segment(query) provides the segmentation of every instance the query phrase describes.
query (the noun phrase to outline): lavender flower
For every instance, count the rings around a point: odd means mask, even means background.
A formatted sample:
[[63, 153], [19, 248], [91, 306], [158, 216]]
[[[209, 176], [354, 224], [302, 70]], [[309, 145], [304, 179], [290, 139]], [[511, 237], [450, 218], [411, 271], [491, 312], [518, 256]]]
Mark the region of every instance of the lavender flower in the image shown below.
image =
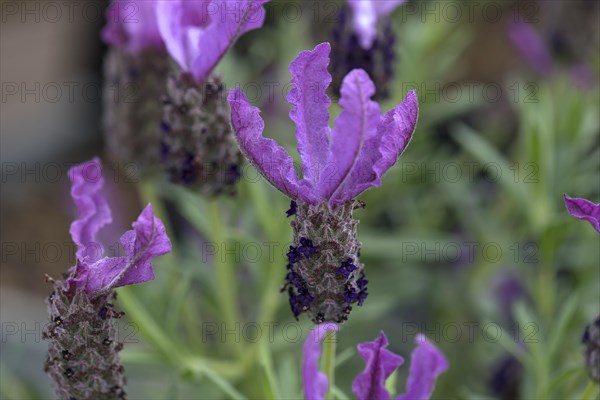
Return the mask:
[[[294, 243], [288, 255], [289, 267], [301, 277], [285, 286], [290, 294], [290, 304], [295, 317], [302, 312], [308, 311], [316, 323], [328, 321], [341, 322], [346, 320], [354, 302], [362, 304], [367, 294], [362, 264], [358, 260], [360, 244], [356, 239], [356, 222], [352, 217], [353, 210], [364, 205], [353, 199], [371, 186], [380, 186], [383, 174], [392, 167], [411, 139], [417, 121], [418, 105], [416, 93], [412, 90], [400, 105], [382, 115], [378, 104], [370, 99], [376, 89], [364, 70], [355, 70], [349, 73], [344, 80], [340, 105], [344, 111], [336, 118], [333, 130], [328, 127], [330, 101], [324, 92], [332, 79], [327, 70], [330, 48], [329, 43], [322, 43], [313, 50], [300, 53], [290, 66], [294, 87], [289, 93], [288, 101], [294, 106], [289, 115], [297, 125], [296, 134], [302, 165], [303, 179], [298, 178], [290, 155], [273, 140], [262, 137], [264, 124], [259, 115], [259, 109], [250, 105], [246, 97], [239, 89], [231, 92], [229, 96], [232, 112], [232, 124], [242, 151], [248, 159], [271, 184], [295, 202], [290, 209], [297, 216], [291, 223], [294, 233]], [[297, 250], [310, 239], [311, 252]]]
[[[404, 359], [386, 349], [388, 342], [387, 338], [382, 331], [379, 337], [372, 342], [361, 343], [357, 347], [359, 353], [366, 363], [366, 368], [353, 380], [352, 389], [358, 400], [387, 400], [391, 397], [385, 386], [385, 381], [397, 368], [403, 364]], [[394, 400], [411, 400], [415, 399], [424, 400], [429, 399], [434, 388], [437, 377], [448, 369], [448, 362], [440, 351], [420, 333], [416, 338], [417, 347], [411, 355], [411, 363], [407, 386], [407, 392], [396, 396]], [[327, 323], [315, 327], [308, 336], [304, 345], [303, 380], [305, 395], [305, 399], [316, 400], [323, 399], [328, 389], [328, 381], [326, 376], [319, 371], [318, 364], [321, 350], [320, 343], [328, 332], [337, 332], [338, 326], [332, 323]]]
[[366, 50], [370, 49], [377, 38], [377, 28], [378, 22], [388, 16], [399, 6], [406, 2], [406, 0], [388, 0], [384, 1], [374, 0], [348, 0], [348, 4], [352, 10], [353, 14], [353, 18], [354, 30], [358, 37], [360, 45]]
[[118, 160], [137, 162], [144, 172], [149, 172], [159, 161], [159, 153], [161, 136], [160, 123], [162, 116], [162, 106], [159, 99], [164, 92], [168, 70], [168, 59], [165, 46], [159, 32], [155, 9], [155, 0], [113, 0], [106, 12], [107, 23], [102, 32], [102, 39], [110, 46], [104, 64], [105, 81], [103, 101], [104, 105], [103, 126], [109, 153]]
[[597, 84], [597, 78], [593, 72], [592, 66], [598, 45], [598, 26], [597, 22], [600, 8], [593, 2], [538, 2], [540, 15], [535, 20], [537, 28], [531, 23], [525, 22], [529, 16], [522, 16], [508, 25], [508, 35], [513, 44], [530, 67], [543, 78], [547, 78], [562, 66], [567, 69], [573, 85], [582, 90], [588, 89]]
[[552, 66], [552, 57], [548, 48], [542, 36], [529, 24], [523, 21], [513, 22], [509, 26], [509, 37], [515, 46], [533, 69], [542, 76], [546, 77], [551, 74]]
[[172, 182], [198, 186], [204, 194], [211, 196], [224, 192], [232, 193], [234, 185], [240, 177], [240, 165], [242, 158], [234, 140], [229, 121], [229, 110], [221, 77], [213, 74], [214, 68], [239, 37], [248, 31], [261, 27], [265, 16], [263, 5], [268, 0], [246, 0], [204, 1], [173, 0], [159, 2], [156, 9], [160, 31], [170, 54], [180, 69], [168, 79], [162, 128], [163, 136], [161, 151], [163, 164]]
[[336, 25], [332, 33], [332, 52], [333, 90], [339, 95], [342, 83], [346, 74], [354, 69], [360, 68], [365, 70], [374, 81], [378, 90], [376, 94], [376, 98], [387, 98], [389, 94], [389, 87], [394, 77], [394, 63], [396, 59], [396, 40], [391, 21], [389, 16], [394, 9], [406, 1], [402, 0], [377, 1], [373, 0], [349, 0], [346, 7], [342, 8], [338, 17]]
[[164, 49], [164, 44], [159, 32], [155, 6], [156, 0], [113, 0], [107, 9], [106, 16], [107, 23], [101, 33], [102, 39], [108, 44], [114, 47], [131, 54], [138, 54], [150, 49], [160, 50]]
[[54, 291], [47, 301], [51, 320], [43, 334], [50, 343], [45, 368], [56, 384], [56, 393], [59, 398], [104, 399], [124, 398], [124, 371], [118, 356], [123, 344], [116, 343], [116, 324], [110, 319], [119, 317], [123, 314], [115, 311], [111, 302], [117, 297], [113, 291], [116, 287], [144, 282], [154, 279], [151, 262], [152, 258], [168, 253], [172, 248], [161, 221], [153, 215], [152, 206], [148, 205], [133, 224], [133, 229], [124, 233], [120, 240], [125, 250], [126, 256], [98, 258], [103, 255], [103, 247], [96, 239], [97, 232], [111, 221], [111, 211], [101, 191], [103, 183], [100, 160], [95, 159], [72, 168], [70, 172], [72, 183], [71, 195], [79, 211], [79, 216], [71, 225], [70, 233], [77, 247], [76, 265], [70, 269], [65, 283], [48, 278], [54, 285]]
[[588, 221], [594, 228], [600, 234], [600, 204], [596, 204], [582, 198], [572, 198], [565, 194], [564, 199], [567, 210], [572, 216], [579, 219]]

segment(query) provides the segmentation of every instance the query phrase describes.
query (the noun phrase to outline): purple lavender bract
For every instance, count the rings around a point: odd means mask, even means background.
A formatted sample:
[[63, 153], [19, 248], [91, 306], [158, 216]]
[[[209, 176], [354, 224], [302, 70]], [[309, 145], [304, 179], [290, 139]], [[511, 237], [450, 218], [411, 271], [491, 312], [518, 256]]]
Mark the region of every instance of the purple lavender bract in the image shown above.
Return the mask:
[[588, 221], [599, 234], [600, 232], [600, 204], [596, 204], [583, 198], [572, 198], [565, 194], [564, 199], [567, 210], [572, 216], [579, 219]]
[[171, 252], [171, 245], [161, 221], [153, 215], [152, 206], [148, 205], [133, 224], [134, 229], [126, 232], [121, 236], [120, 241], [126, 251], [126, 256], [116, 257], [103, 257], [103, 248], [96, 238], [97, 232], [105, 225], [112, 221], [110, 209], [101, 191], [103, 185], [102, 166], [98, 158], [72, 168], [69, 172], [72, 183], [71, 193], [79, 212], [79, 218], [72, 223], [70, 232], [77, 247], [77, 264], [70, 269], [70, 275], [65, 283], [68, 291], [84, 290], [90, 299], [106, 294], [116, 287], [145, 282], [154, 279], [151, 262], [152, 258]]
[[[357, 375], [352, 384], [352, 389], [358, 400], [387, 400], [391, 397], [385, 386], [386, 379], [400, 366], [404, 363], [404, 359], [386, 349], [388, 342], [387, 338], [382, 331], [379, 337], [371, 342], [362, 343], [357, 346], [359, 353], [366, 363], [365, 369]], [[407, 392], [396, 396], [394, 400], [410, 400], [414, 399], [425, 400], [429, 399], [434, 389], [437, 378], [448, 369], [448, 363], [441, 351], [423, 335], [419, 334], [416, 338], [417, 348], [412, 352], [410, 370], [407, 382]], [[320, 343], [329, 331], [338, 332], [338, 326], [332, 323], [327, 323], [315, 327], [308, 336], [304, 345], [303, 379], [305, 399], [322, 400], [327, 392], [329, 384], [327, 378], [319, 369], [318, 363], [321, 351]]]
[[324, 202], [334, 208], [352, 200], [369, 187], [380, 186], [383, 174], [392, 167], [410, 141], [415, 128], [418, 115], [418, 102], [416, 92], [410, 91], [403, 102], [382, 116], [378, 104], [369, 99], [375, 94], [375, 87], [367, 74], [361, 70], [354, 70], [347, 75], [343, 84], [340, 105], [343, 111], [335, 121], [333, 130], [328, 127], [329, 116], [328, 109], [330, 101], [324, 93], [332, 78], [327, 70], [330, 48], [329, 43], [322, 43], [312, 51], [303, 51], [290, 66], [295, 87], [289, 92], [288, 101], [294, 106], [289, 116], [297, 124], [296, 136], [302, 163], [303, 178], [299, 179], [294, 169], [292, 159], [288, 153], [273, 140], [262, 137], [264, 125], [257, 108], [250, 105], [247, 98], [240, 89], [233, 90], [228, 97], [232, 110], [232, 122], [240, 147], [249, 160], [273, 186], [292, 199], [306, 204], [317, 205]]

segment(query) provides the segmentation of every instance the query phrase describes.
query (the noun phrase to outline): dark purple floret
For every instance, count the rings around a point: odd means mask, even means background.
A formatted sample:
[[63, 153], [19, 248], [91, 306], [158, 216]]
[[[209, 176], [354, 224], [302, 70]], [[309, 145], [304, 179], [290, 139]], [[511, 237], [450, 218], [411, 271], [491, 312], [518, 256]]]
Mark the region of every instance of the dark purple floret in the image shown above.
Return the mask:
[[161, 121], [160, 126], [160, 128], [163, 133], [167, 133], [171, 132], [171, 126], [167, 123], [163, 121]]
[[311, 240], [306, 238], [300, 238], [300, 246], [298, 247], [298, 251], [308, 258], [316, 253], [316, 249]]
[[301, 255], [298, 251], [298, 250], [299, 249], [294, 246], [290, 246], [290, 248], [287, 254], [287, 256], [289, 264], [293, 264], [299, 261], [301, 257]]
[[339, 268], [338, 269], [338, 273], [342, 275], [347, 279], [349, 278], [350, 274], [358, 268], [357, 266], [353, 264], [353, 260], [349, 258], [346, 261], [342, 262]]
[[368, 295], [368, 291], [365, 289], [363, 290], [361, 290], [358, 295], [358, 305], [361, 306], [362, 306], [364, 302]]
[[346, 303], [351, 304], [355, 302], [358, 298], [359, 295], [354, 287], [348, 284], [344, 293], [344, 299]]
[[293, 199], [290, 204], [290, 208], [286, 211], [286, 216], [289, 217], [295, 215], [297, 211], [297, 204]]
[[366, 287], [369, 281], [366, 278], [365, 280], [365, 275], [363, 271], [360, 276], [356, 283], [357, 283], [359, 289], [363, 290], [367, 288]]
[[105, 307], [102, 307], [99, 313], [100, 318], [104, 320], [106, 320], [108, 315], [108, 308], [104, 306]]

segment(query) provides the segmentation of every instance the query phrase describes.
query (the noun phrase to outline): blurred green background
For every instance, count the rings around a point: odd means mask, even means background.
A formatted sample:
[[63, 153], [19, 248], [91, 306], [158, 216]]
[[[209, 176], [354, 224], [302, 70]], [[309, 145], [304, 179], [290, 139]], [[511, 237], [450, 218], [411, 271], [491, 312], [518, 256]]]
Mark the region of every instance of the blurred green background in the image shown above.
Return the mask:
[[[351, 381], [364, 366], [354, 347], [385, 330], [392, 350], [407, 359], [397, 376], [396, 391], [403, 392], [415, 333], [422, 331], [438, 344], [449, 360], [450, 370], [439, 379], [433, 398], [472, 399], [580, 398], [587, 383], [580, 341], [584, 328], [600, 311], [600, 239], [591, 226], [566, 214], [562, 194], [600, 200], [599, 7], [595, 1], [498, 2], [411, 1], [393, 14], [397, 59], [390, 98], [380, 103], [385, 111], [399, 103], [409, 89], [416, 88], [420, 99], [419, 123], [411, 144], [379, 187], [359, 196], [368, 206], [356, 212], [370, 295], [363, 307], [356, 309], [337, 337], [336, 396], [352, 398]], [[97, 154], [106, 160], [106, 188], [116, 221], [102, 236], [113, 243], [134, 218], [143, 203], [152, 200], [174, 239], [174, 252], [156, 261], [157, 280], [149, 284], [119, 289], [119, 306], [127, 312], [118, 335], [127, 345], [122, 355], [128, 374], [130, 399], [301, 398], [301, 346], [311, 325], [304, 317], [296, 324], [280, 288], [285, 275], [285, 253], [292, 234], [284, 214], [290, 203], [247, 166], [236, 197], [211, 202], [160, 177], [141, 179], [133, 166], [114, 163], [104, 151], [100, 124], [102, 77], [103, 45], [99, 39], [105, 2], [77, 2], [71, 17], [63, 4], [58, 20], [42, 2], [1, 2], [2, 157], [1, 396], [7, 399], [53, 399], [51, 386], [42, 369], [46, 346], [40, 335], [47, 318], [43, 301], [51, 289], [43, 283], [44, 272], [57, 277], [74, 263], [68, 230], [75, 213], [69, 194], [67, 167]], [[298, 159], [286, 95], [290, 78], [287, 66], [299, 52], [331, 38], [343, 2], [276, 1], [269, 4], [266, 26], [243, 37], [218, 67], [229, 87], [240, 85], [262, 110], [267, 136], [276, 138]], [[546, 40], [553, 55], [552, 73], [542, 77], [532, 70], [508, 37], [509, 25], [517, 16], [525, 17]], [[238, 327], [223, 327], [220, 299], [223, 263], [236, 271], [228, 283], [237, 295], [236, 306], [241, 316]], [[592, 72], [583, 85], [573, 80], [573, 67], [584, 63]], [[64, 89], [55, 102], [54, 85]], [[332, 118], [340, 112], [337, 104], [331, 105]], [[73, 97], [65, 88], [74, 86]]]

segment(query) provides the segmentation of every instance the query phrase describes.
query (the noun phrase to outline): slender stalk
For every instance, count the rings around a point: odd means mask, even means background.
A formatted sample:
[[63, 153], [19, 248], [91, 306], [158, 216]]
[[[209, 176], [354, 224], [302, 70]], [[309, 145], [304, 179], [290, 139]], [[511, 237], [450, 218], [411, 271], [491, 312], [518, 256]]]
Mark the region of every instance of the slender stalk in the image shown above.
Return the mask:
[[333, 390], [335, 383], [335, 365], [336, 345], [337, 341], [335, 332], [329, 332], [325, 338], [323, 342], [323, 370], [328, 378], [329, 386], [329, 390], [326, 395], [325, 400], [330, 400], [334, 399], [334, 390]]
[[[218, 251], [215, 260], [215, 274], [218, 293], [221, 309], [223, 313], [225, 323], [228, 330], [237, 329], [236, 324], [241, 323], [237, 306], [237, 293], [235, 285], [236, 279], [232, 264], [229, 259], [223, 251]], [[226, 238], [220, 210], [217, 201], [211, 199], [208, 203], [208, 209], [212, 233], [212, 239], [219, 250], [223, 249], [226, 244]], [[243, 347], [243, 343], [239, 342], [234, 347]]]

